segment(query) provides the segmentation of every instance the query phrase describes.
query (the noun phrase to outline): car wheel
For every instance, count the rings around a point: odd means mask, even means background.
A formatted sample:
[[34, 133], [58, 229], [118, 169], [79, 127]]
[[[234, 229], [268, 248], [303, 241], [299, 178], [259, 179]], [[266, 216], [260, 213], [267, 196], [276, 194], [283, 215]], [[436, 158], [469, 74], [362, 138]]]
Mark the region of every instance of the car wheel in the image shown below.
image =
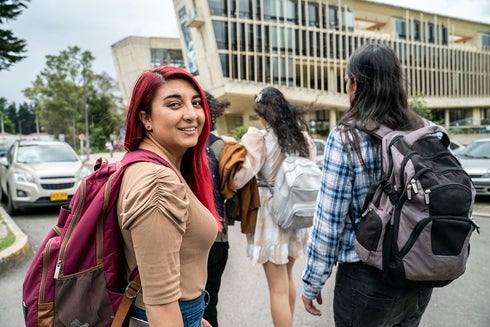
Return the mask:
[[13, 202], [12, 197], [10, 193], [8, 187], [7, 189], [7, 193], [8, 193], [7, 197], [6, 210], [9, 215], [13, 216], [19, 213], [19, 211], [15, 206]]

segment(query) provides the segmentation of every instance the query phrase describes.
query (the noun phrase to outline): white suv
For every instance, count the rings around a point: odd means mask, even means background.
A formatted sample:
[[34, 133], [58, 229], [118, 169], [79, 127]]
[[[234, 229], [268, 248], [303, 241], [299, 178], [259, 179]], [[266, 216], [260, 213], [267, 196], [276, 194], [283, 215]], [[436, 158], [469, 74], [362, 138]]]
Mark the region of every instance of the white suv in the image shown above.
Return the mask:
[[5, 157], [0, 158], [0, 170], [1, 200], [6, 203], [6, 209], [9, 214], [14, 215], [20, 210], [25, 208], [51, 206], [59, 206], [69, 202], [81, 180], [91, 172], [84, 164], [68, 143], [56, 141], [29, 141], [19, 140], [12, 144]]

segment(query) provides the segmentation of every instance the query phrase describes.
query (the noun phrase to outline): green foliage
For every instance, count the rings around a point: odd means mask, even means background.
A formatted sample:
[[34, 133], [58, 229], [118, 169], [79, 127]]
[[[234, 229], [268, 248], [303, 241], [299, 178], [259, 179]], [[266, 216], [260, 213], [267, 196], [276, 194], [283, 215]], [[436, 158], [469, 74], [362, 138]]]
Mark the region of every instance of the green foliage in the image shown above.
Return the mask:
[[231, 131], [232, 135], [236, 140], [240, 140], [243, 135], [247, 132], [248, 128], [249, 127], [245, 126], [241, 125], [243, 126], [238, 126]]
[[425, 118], [432, 121], [434, 117], [431, 109], [427, 107], [427, 102], [424, 94], [418, 94], [418, 95], [409, 99], [408, 104], [410, 108], [416, 112], [416, 113]]
[[[8, 133], [12, 133], [12, 134], [16, 132], [16, 127], [13, 121], [15, 121], [16, 113], [16, 108], [14, 103], [8, 103], [6, 99], [0, 97], [0, 115], [2, 116], [3, 120], [3, 126], [4, 132]], [[14, 119], [12, 119], [10, 114], [8, 113], [13, 113], [13, 115]]]
[[[15, 37], [11, 30], [0, 28], [0, 70], [7, 70], [15, 63], [27, 57], [22, 54], [26, 52], [26, 44], [25, 40]], [[27, 6], [24, 4], [30, 0], [2, 0], [0, 3], [0, 26], [3, 27], [8, 21], [16, 19]]]
[[[102, 134], [107, 140], [114, 130], [119, 130], [121, 122], [121, 100], [115, 96], [116, 82], [107, 74], [97, 74], [92, 71], [92, 65], [95, 58], [89, 51], [82, 51], [77, 45], [62, 51], [57, 56], [51, 55], [46, 55], [46, 66], [37, 76], [31, 86], [23, 90], [24, 94], [34, 105], [34, 110], [38, 113], [40, 122], [44, 132], [54, 135], [65, 134], [67, 142], [74, 146], [78, 141], [77, 135], [85, 132], [85, 117], [87, 113], [90, 136], [90, 147], [98, 146], [98, 135]], [[93, 136], [90, 131], [97, 131]]]
[[21, 103], [18, 107], [15, 120], [18, 122], [16, 127], [17, 133], [28, 134], [36, 132], [36, 120], [35, 113], [32, 106], [26, 103]]
[[7, 233], [5, 237], [0, 238], [0, 251], [1, 251], [7, 248], [15, 242], [15, 236], [10, 229], [6, 226], [5, 226]]

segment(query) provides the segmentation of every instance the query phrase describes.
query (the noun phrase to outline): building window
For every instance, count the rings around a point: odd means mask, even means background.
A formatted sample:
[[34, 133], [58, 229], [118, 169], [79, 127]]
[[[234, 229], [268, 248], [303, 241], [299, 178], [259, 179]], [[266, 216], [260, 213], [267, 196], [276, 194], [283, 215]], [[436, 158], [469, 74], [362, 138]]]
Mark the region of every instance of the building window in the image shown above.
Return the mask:
[[233, 5], [232, 13], [233, 13], [235, 17], [250, 18], [252, 18], [252, 0], [235, 0], [237, 1], [232, 1], [232, 7]]
[[416, 20], [414, 20], [413, 23], [413, 40], [418, 41], [420, 41], [420, 22]]
[[490, 34], [488, 34], [482, 33], [482, 47], [485, 48], [490, 48]]
[[406, 21], [403, 19], [398, 19], [397, 17], [396, 22], [396, 33], [397, 33], [399, 38], [402, 39], [406, 39], [407, 35], [406, 30]]
[[184, 67], [184, 62], [182, 52], [181, 50], [161, 49], [151, 49], [151, 66], [154, 67], [162, 65], [169, 65], [179, 67]]
[[[322, 11], [323, 15], [322, 16], [324, 24], [328, 20], [328, 28], [331, 29], [341, 30], [350, 32], [354, 31], [354, 14], [349, 10], [342, 8], [339, 13], [338, 7], [334, 6], [329, 6], [328, 13], [328, 19], [325, 16], [326, 12], [324, 10]], [[316, 10], [319, 17], [318, 7], [317, 5]], [[342, 26], [340, 26], [340, 18], [342, 21]], [[320, 26], [318, 24], [314, 26]], [[311, 20], [311, 14], [310, 17]]]
[[253, 38], [252, 36], [252, 40], [254, 40], [255, 44], [255, 48], [260, 52], [262, 52], [263, 41], [262, 32], [262, 28], [260, 25], [256, 25], [255, 28], [255, 34]]
[[342, 9], [342, 14], [343, 22], [342, 30], [352, 32], [354, 31], [354, 15], [350, 10], [346, 10]]
[[229, 1], [217, 0], [209, 0], [209, 7], [211, 15], [224, 16], [228, 15], [227, 14], [227, 2]]
[[216, 39], [218, 49], [228, 49], [228, 32], [227, 23], [222, 21], [213, 21], [213, 27]]
[[448, 43], [448, 30], [446, 26], [441, 25], [441, 43], [445, 45], [449, 44]]
[[336, 29], [338, 26], [338, 22], [337, 7], [333, 6], [329, 6], [329, 12], [328, 10], [329, 16], [328, 14], [329, 29]]
[[225, 54], [221, 54], [219, 55], [222, 69], [223, 75], [225, 77], [230, 77], [229, 74], [229, 63], [228, 56]]
[[428, 23], [427, 29], [428, 27], [427, 36], [427, 40], [425, 40], [429, 43], [434, 43], [435, 41], [435, 31], [434, 24], [432, 23]]
[[285, 0], [284, 3], [285, 21], [288, 23], [298, 24], [297, 14], [297, 10], [296, 5], [297, 5], [296, 1], [292, 0]]
[[303, 25], [307, 26], [318, 27], [319, 27], [320, 16], [319, 13], [319, 5], [316, 3], [308, 3], [306, 6], [305, 10], [302, 11], [302, 15]]

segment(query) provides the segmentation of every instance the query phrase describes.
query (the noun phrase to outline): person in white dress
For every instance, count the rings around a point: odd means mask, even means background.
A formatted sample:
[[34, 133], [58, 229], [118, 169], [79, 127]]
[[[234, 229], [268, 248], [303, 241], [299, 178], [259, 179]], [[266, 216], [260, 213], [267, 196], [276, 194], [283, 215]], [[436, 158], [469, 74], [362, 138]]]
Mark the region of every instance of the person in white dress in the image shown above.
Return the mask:
[[273, 187], [276, 174], [286, 154], [298, 154], [314, 161], [316, 154], [316, 150], [313, 140], [306, 131], [302, 130], [301, 124], [307, 129], [307, 125], [302, 117], [306, 111], [291, 104], [278, 89], [271, 87], [266, 87], [256, 96], [254, 109], [265, 129], [250, 127], [241, 140], [247, 151], [245, 161], [234, 177], [235, 186], [240, 190], [254, 175], [258, 178], [260, 201], [261, 205], [258, 211], [255, 232], [247, 235], [247, 254], [254, 264], [262, 264], [264, 269], [268, 284], [270, 296], [271, 316], [275, 327], [292, 326], [296, 296], [296, 289], [292, 274], [293, 266], [297, 257], [304, 253], [309, 234], [309, 228], [296, 230], [282, 229], [276, 224], [268, 210], [267, 203], [272, 195], [267, 186], [267, 182]]

